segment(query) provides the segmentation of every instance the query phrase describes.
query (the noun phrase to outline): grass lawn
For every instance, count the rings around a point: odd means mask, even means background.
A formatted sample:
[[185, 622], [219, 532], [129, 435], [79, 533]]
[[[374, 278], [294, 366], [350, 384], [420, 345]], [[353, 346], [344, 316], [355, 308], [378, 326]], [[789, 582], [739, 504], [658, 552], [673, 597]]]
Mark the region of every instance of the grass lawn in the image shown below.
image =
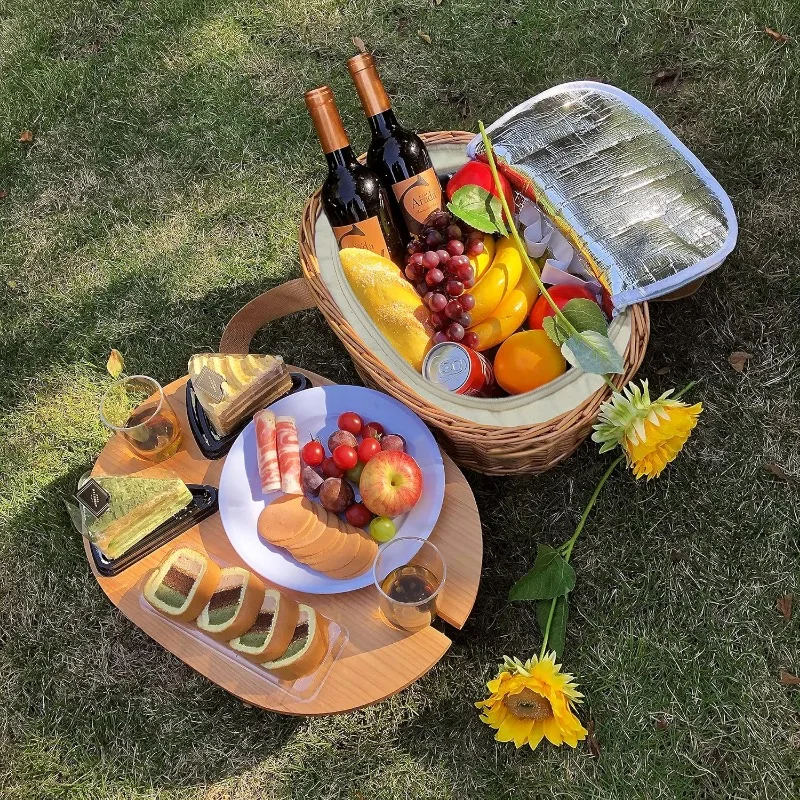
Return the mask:
[[[565, 1], [279, 0], [0, 0], [0, 190], [0, 377], [0, 796], [13, 800], [48, 798], [353, 798], [724, 798], [788, 800], [800, 794], [800, 690], [779, 684], [779, 671], [799, 672], [798, 617], [787, 623], [774, 607], [779, 596], [798, 591], [800, 436], [800, 195], [796, 168], [800, 143], [800, 28], [796, 0]], [[183, 374], [190, 353], [216, 345], [227, 318], [255, 294], [298, 274], [296, 235], [303, 202], [323, 177], [323, 160], [301, 100], [305, 88], [331, 83], [356, 146], [366, 146], [366, 128], [344, 65], [356, 34], [374, 49], [400, 117], [419, 129], [476, 129], [540, 90], [565, 80], [593, 77], [618, 85], [648, 103], [711, 170], [733, 198], [741, 228], [737, 251], [691, 300], [652, 307], [652, 340], [641, 374], [658, 390], [703, 378], [693, 395], [707, 407], [687, 450], [659, 481], [646, 485], [619, 471], [604, 492], [573, 558], [579, 575], [564, 660], [587, 694], [581, 717], [594, 719], [601, 753], [543, 746], [534, 753], [495, 743], [472, 706], [504, 653], [526, 657], [540, 647], [531, 609], [506, 604], [507, 589], [532, 564], [535, 540], [565, 539], [608, 461], [589, 443], [561, 467], [541, 476], [499, 480], [470, 474], [485, 528], [484, 575], [473, 615], [441, 664], [419, 683], [386, 703], [344, 716], [312, 720], [283, 718], [246, 707], [162, 650], [112, 608], [90, 574], [62, 504], [106, 441], [96, 414], [108, 349], [122, 349], [129, 367], [166, 381]], [[316, 312], [306, 312], [262, 332], [255, 345], [342, 382], [359, 382], [344, 350]], [[734, 349], [753, 354], [742, 375], [727, 363]], [[654, 72], [680, 69], [677, 84], [658, 85]], [[764, 469], [774, 463], [796, 478], [782, 481]], [[781, 44], [763, 32], [766, 25], [793, 38]]]

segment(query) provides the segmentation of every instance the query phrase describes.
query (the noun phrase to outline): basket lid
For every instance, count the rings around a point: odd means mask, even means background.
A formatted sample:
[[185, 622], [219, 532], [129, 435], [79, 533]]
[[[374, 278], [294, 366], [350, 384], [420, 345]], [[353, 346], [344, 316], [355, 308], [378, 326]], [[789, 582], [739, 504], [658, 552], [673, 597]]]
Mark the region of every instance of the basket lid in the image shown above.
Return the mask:
[[[568, 225], [599, 279], [609, 288], [616, 309], [673, 292], [718, 267], [734, 248], [739, 228], [730, 198], [703, 165], [648, 107], [618, 88], [589, 80], [561, 84], [537, 95], [507, 113], [486, 129], [496, 153], [506, 162], [508, 175], [518, 187], [530, 189], [547, 212]], [[466, 154], [473, 159], [484, 151], [480, 135], [469, 143]]]
[[[400, 356], [391, 343], [383, 336], [356, 297], [344, 274], [335, 237], [326, 215], [320, 212], [315, 224], [314, 247], [320, 276], [341, 314], [364, 344], [390, 371], [412, 391], [432, 405], [441, 409], [443, 415], [467, 420], [482, 426], [514, 428], [544, 423], [577, 408], [603, 385], [603, 377], [572, 368], [558, 378], [532, 392], [503, 398], [479, 398], [453, 394], [428, 381]], [[454, 172], [463, 165], [466, 159], [463, 144], [447, 143], [428, 145], [434, 167], [439, 175]], [[614, 319], [609, 328], [609, 335], [619, 353], [625, 353], [632, 333], [632, 320], [629, 312], [623, 312]]]

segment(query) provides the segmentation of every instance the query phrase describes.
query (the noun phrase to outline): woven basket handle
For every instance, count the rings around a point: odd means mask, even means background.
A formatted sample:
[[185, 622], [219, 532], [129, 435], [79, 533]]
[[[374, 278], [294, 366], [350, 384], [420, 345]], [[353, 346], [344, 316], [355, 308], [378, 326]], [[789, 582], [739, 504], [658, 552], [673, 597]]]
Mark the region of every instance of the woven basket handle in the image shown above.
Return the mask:
[[220, 341], [219, 353], [247, 353], [253, 338], [260, 329], [270, 322], [296, 312], [315, 307], [315, 299], [305, 278], [298, 278], [284, 283], [254, 298], [235, 314], [227, 325]]

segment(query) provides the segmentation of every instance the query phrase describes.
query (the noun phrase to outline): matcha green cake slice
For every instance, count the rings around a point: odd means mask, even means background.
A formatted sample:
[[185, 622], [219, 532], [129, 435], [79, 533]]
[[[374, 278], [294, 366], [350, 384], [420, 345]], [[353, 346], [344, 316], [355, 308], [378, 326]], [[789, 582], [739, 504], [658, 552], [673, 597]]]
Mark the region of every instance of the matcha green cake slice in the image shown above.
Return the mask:
[[110, 506], [98, 519], [86, 514], [86, 528], [89, 539], [94, 542], [105, 556], [112, 559], [117, 558], [171, 517], [188, 506], [193, 500], [192, 494], [182, 480], [175, 478], [119, 476], [95, 476], [95, 480], [110, 496]]

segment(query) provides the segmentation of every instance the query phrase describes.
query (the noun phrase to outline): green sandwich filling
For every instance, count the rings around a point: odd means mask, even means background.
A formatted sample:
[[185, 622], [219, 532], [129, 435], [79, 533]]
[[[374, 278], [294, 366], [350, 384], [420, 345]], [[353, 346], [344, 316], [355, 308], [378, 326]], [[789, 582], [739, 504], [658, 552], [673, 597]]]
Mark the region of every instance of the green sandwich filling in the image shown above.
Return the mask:
[[220, 626], [230, 621], [236, 614], [240, 604], [240, 599], [242, 592], [242, 587], [239, 586], [223, 590], [214, 593], [209, 603], [208, 614], [208, 623], [212, 626]]
[[309, 627], [307, 622], [303, 622], [296, 627], [289, 645], [286, 651], [281, 658], [281, 661], [295, 655], [303, 650], [306, 645], [309, 633]]
[[274, 612], [260, 612], [254, 624], [251, 629], [241, 636], [239, 641], [242, 646], [255, 649], [263, 647], [273, 626], [274, 616]]

